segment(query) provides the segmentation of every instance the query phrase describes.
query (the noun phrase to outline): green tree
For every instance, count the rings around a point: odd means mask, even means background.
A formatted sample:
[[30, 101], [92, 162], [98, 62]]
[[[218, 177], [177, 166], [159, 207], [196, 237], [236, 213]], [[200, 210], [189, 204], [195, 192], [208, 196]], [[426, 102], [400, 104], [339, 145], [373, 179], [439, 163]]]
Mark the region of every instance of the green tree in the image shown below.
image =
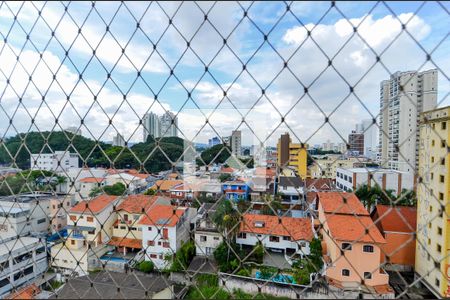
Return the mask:
[[229, 181], [232, 177], [232, 175], [228, 173], [221, 173], [223, 174], [219, 175], [218, 180], [219, 178], [220, 182], [224, 182]]
[[[209, 165], [213, 163], [219, 163], [217, 164], [224, 163], [231, 155], [231, 150], [229, 146], [223, 144], [219, 144], [207, 149], [201, 153], [201, 157], [205, 164]], [[198, 162], [199, 165], [203, 165], [203, 163], [200, 159]]]
[[265, 203], [261, 210], [261, 213], [265, 215], [276, 215], [277, 212], [283, 208], [282, 205], [281, 200], [279, 196], [272, 197], [271, 195], [267, 194], [266, 194], [263, 199]]
[[120, 196], [124, 195], [126, 191], [126, 187], [123, 183], [119, 182], [116, 183], [112, 185], [108, 185], [103, 187], [99, 187], [93, 188], [89, 194], [90, 197], [94, 197], [100, 194], [104, 193], [108, 195], [111, 195]]
[[138, 268], [141, 272], [148, 273], [150, 273], [154, 271], [154, 265], [152, 261], [143, 261], [139, 264]]
[[181, 272], [186, 271], [195, 255], [195, 245], [194, 241], [191, 240], [183, 244], [180, 248], [176, 253], [176, 254], [171, 257], [172, 263], [170, 270], [173, 272]]

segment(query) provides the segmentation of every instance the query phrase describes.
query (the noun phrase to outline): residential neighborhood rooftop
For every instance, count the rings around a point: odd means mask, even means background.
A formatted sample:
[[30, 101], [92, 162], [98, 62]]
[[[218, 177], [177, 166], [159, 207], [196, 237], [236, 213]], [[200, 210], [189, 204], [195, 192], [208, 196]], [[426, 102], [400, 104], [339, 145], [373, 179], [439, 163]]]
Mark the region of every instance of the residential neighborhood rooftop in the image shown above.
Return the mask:
[[373, 222], [371, 218], [367, 216], [360, 216], [337, 214], [326, 214], [326, 222], [330, 230], [330, 235], [333, 239], [342, 241], [357, 242], [380, 243], [384, 243], [386, 242], [376, 226]]
[[401, 206], [393, 207], [386, 205], [376, 205], [376, 211], [378, 216], [376, 220], [374, 220], [375, 224], [380, 225], [383, 231], [399, 232], [403, 232], [408, 233], [416, 231], [417, 214], [417, 210], [415, 207], [411, 207]]
[[144, 225], [154, 225], [159, 226], [172, 227], [176, 225], [181, 217], [186, 212], [187, 208], [165, 205], [156, 205], [150, 208], [138, 223]]
[[87, 214], [92, 213], [96, 214], [102, 211], [109, 205], [115, 201], [118, 197], [119, 196], [115, 196], [103, 194], [103, 195], [98, 196], [93, 199], [89, 201], [82, 201], [75, 205], [70, 211], [70, 213], [85, 213]]
[[318, 192], [317, 194], [320, 203], [325, 213], [336, 214], [351, 214], [361, 216], [369, 216], [369, 214], [363, 205], [360, 201], [355, 194], [351, 193], [341, 192]]

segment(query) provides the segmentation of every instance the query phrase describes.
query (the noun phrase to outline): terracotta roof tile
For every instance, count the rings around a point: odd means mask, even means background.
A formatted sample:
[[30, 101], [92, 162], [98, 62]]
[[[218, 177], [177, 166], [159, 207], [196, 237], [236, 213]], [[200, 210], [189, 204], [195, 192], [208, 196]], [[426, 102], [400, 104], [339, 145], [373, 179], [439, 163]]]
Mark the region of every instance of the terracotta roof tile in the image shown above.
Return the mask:
[[318, 192], [319, 201], [325, 213], [346, 214], [368, 216], [369, 214], [363, 205], [360, 201], [355, 194], [351, 193], [341, 192]]
[[[385, 240], [378, 229], [375, 225], [370, 217], [366, 216], [360, 216], [336, 214], [326, 214], [326, 221], [325, 221], [329, 228], [331, 237], [336, 240], [355, 242], [380, 243], [385, 243]], [[366, 229], [369, 231], [366, 234]]]
[[374, 222], [381, 225], [383, 231], [407, 232], [408, 233], [416, 231], [417, 211], [415, 207], [411, 207], [401, 206], [393, 207], [386, 205], [376, 205], [377, 216], [376, 221], [374, 218]]
[[233, 168], [229, 167], [222, 167], [220, 171], [222, 173], [233, 173], [235, 170]]
[[168, 191], [169, 190], [175, 186], [176, 186], [183, 183], [185, 181], [181, 180], [157, 180], [154, 186], [151, 187], [152, 190]]
[[258, 167], [255, 170], [255, 176], [259, 176], [274, 177], [275, 175], [275, 170], [270, 168]]
[[40, 289], [34, 284], [32, 284], [30, 285], [20, 289], [13, 293], [12, 293], [5, 298], [6, 299], [35, 299], [35, 296], [40, 293]]
[[[266, 215], [248, 214], [244, 214], [243, 220], [240, 225], [240, 231], [250, 233], [281, 236], [291, 236], [295, 241], [302, 240], [312, 241], [313, 235], [311, 220], [307, 218], [302, 218], [282, 217]], [[264, 222], [264, 227], [256, 227], [255, 222]], [[281, 224], [278, 222], [281, 218]]]
[[103, 194], [103, 195], [98, 196], [93, 199], [89, 201], [82, 201], [75, 205], [70, 211], [70, 213], [78, 213], [91, 214], [91, 212], [95, 214], [100, 212], [115, 201], [118, 197], [119, 196], [115, 196], [107, 195]]
[[117, 211], [122, 210], [123, 210], [129, 213], [142, 213], [148, 209], [160, 196], [154, 195], [156, 196], [140, 195], [130, 195], [125, 198], [125, 199], [116, 209]]
[[317, 191], [325, 191], [332, 190], [334, 186], [334, 180], [330, 178], [306, 178], [305, 183], [306, 188], [309, 189], [313, 189], [313, 188]]
[[[141, 219], [138, 224], [145, 225], [152, 225], [168, 227], [172, 227], [176, 225], [181, 217], [186, 212], [186, 208], [177, 207], [168, 205], [156, 205], [151, 207]], [[160, 223], [163, 219], [164, 222]]]
[[97, 177], [87, 177], [80, 179], [79, 182], [88, 183], [100, 183], [106, 180], [105, 178]]
[[117, 237], [112, 237], [108, 243], [108, 245], [110, 245], [118, 247], [125, 247], [137, 249], [142, 249], [142, 240], [138, 239], [127, 238]]

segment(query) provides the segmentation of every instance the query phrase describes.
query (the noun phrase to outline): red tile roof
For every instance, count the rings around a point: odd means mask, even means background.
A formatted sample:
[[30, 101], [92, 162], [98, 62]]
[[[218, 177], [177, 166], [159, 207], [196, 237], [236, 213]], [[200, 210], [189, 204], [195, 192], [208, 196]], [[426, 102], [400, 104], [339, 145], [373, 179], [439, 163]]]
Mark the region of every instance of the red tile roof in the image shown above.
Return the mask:
[[329, 178], [306, 178], [305, 183], [306, 188], [309, 189], [313, 189], [313, 188], [318, 191], [325, 191], [332, 190], [334, 185], [334, 180]]
[[223, 173], [233, 173], [235, 170], [233, 168], [229, 167], [222, 167], [220, 172]]
[[88, 214], [92, 213], [96, 214], [102, 211], [108, 206], [112, 204], [118, 197], [119, 196], [115, 196], [107, 195], [103, 194], [89, 201], [82, 201], [75, 205], [70, 211], [70, 213], [83, 213]]
[[[152, 225], [168, 227], [172, 227], [176, 225], [187, 209], [185, 208], [178, 207], [167, 205], [156, 205], [151, 207], [141, 219], [138, 224], [145, 225]], [[158, 222], [162, 220], [166, 221], [162, 223]]]
[[125, 198], [125, 199], [116, 209], [117, 211], [122, 210], [123, 210], [129, 213], [142, 213], [148, 209], [160, 196], [154, 195], [156, 196], [140, 195], [130, 195]]
[[255, 170], [255, 176], [259, 176], [274, 177], [275, 175], [275, 170], [270, 168], [258, 167]]
[[79, 180], [80, 182], [87, 183], [100, 183], [106, 180], [105, 178], [97, 177], [85, 177], [87, 178], [83, 178]]
[[[295, 241], [302, 240], [312, 241], [313, 235], [311, 220], [307, 218], [302, 218], [282, 217], [266, 215], [248, 214], [244, 214], [243, 219], [240, 225], [240, 231], [242, 232], [260, 234], [279, 236], [291, 236]], [[264, 222], [264, 227], [256, 227], [254, 222]], [[281, 225], [279, 221], [281, 218]]]
[[167, 191], [175, 186], [176, 186], [181, 184], [185, 182], [182, 180], [157, 180], [154, 186], [151, 187], [152, 190], [165, 191]]
[[142, 240], [138, 239], [127, 238], [117, 237], [112, 237], [108, 244], [116, 247], [125, 247], [137, 249], [142, 249]]
[[[370, 217], [366, 216], [360, 216], [336, 214], [326, 214], [326, 221], [325, 221], [329, 228], [332, 239], [343, 241], [357, 242], [376, 243], [385, 243], [385, 240], [378, 229], [375, 225]], [[368, 232], [365, 232], [367, 228]]]
[[40, 289], [34, 284], [32, 284], [30, 285], [20, 289], [13, 293], [12, 293], [4, 298], [6, 299], [35, 299], [35, 296], [40, 293]]
[[355, 194], [351, 193], [341, 192], [318, 192], [319, 202], [322, 206], [325, 213], [346, 214], [352, 214], [368, 216], [369, 214], [363, 205], [360, 201]]
[[390, 231], [410, 233], [416, 231], [417, 212], [416, 208], [412, 207], [401, 206], [393, 207], [386, 205], [376, 205], [377, 218], [373, 220], [376, 224], [380, 224], [383, 231]]

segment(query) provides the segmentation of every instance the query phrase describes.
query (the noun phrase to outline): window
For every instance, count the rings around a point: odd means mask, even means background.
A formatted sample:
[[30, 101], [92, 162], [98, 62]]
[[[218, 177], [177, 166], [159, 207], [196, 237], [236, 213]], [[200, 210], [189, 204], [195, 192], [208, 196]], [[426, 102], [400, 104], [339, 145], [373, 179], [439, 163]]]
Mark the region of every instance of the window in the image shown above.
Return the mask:
[[155, 259], [157, 258], [157, 254], [150, 254], [151, 259], [152, 258], [156, 258]]
[[434, 178], [434, 173], [430, 173], [430, 177], [432, 181]]
[[164, 239], [168, 239], [168, 229], [167, 228], [163, 228], [163, 236], [162, 234], [163, 238]]
[[439, 200], [444, 200], [444, 194], [440, 192], [439, 193]]
[[439, 252], [443, 251], [442, 250], [442, 248], [440, 244], [437, 244], [436, 250]]
[[440, 287], [440, 283], [439, 279], [436, 278], [435, 281], [435, 285], [438, 287]]
[[213, 239], [217, 241], [218, 239], [219, 241], [219, 237], [214, 237]]
[[364, 279], [371, 279], [372, 277], [372, 273], [370, 272], [364, 272]]
[[128, 220], [128, 216], [129, 215], [125, 214], [122, 216], [124, 217], [124, 221], [127, 222]]
[[126, 226], [120, 226], [121, 231], [122, 230], [126, 230]]
[[283, 236], [283, 240], [288, 241], [292, 240], [291, 239], [291, 237], [289, 236]]
[[342, 274], [341, 272], [342, 276], [346, 276], [346, 277], [350, 276], [350, 270], [346, 269], [342, 269]]
[[272, 242], [277, 242], [275, 243], [279, 242], [279, 237], [277, 236], [270, 236], [269, 241]]
[[446, 122], [442, 122], [441, 125], [441, 129], [444, 130], [446, 129]]
[[155, 244], [156, 243], [152, 240], [148, 240], [147, 243], [148, 246], [154, 246]]
[[70, 220], [72, 221], [76, 221], [77, 218], [75, 217], [77, 216], [71, 215], [70, 216]]
[[444, 183], [445, 179], [444, 175], [440, 175], [440, 182], [443, 183]]
[[445, 166], [445, 158], [442, 158], [441, 161], [441, 165]]
[[89, 215], [86, 219], [87, 222], [93, 222], [94, 220], [94, 218], [90, 216]]
[[71, 245], [75, 245], [75, 240], [71, 240]]
[[41, 218], [43, 219], [39, 219], [37, 222], [37, 224], [41, 224], [45, 222], [46, 220], [46, 218]]
[[435, 140], [432, 140], [432, 145], [434, 148], [435, 144]]
[[207, 240], [207, 236], [202, 236], [204, 235], [200, 236], [200, 241], [202, 242], [206, 242]]
[[148, 231], [152, 231], [152, 227], [148, 227]]
[[431, 243], [431, 239], [429, 237], [427, 241], [428, 245], [432, 244]]
[[442, 235], [442, 228], [440, 227], [438, 227], [437, 230], [438, 235]]
[[352, 245], [349, 243], [342, 243], [342, 250], [346, 250], [351, 251], [352, 249]]
[[95, 233], [95, 228], [94, 230], [88, 231], [88, 234], [94, 235]]
[[434, 157], [432, 155], [431, 159], [431, 163], [434, 163]]
[[372, 253], [374, 252], [374, 247], [371, 245], [364, 245], [363, 248], [363, 252], [367, 252]]
[[240, 234], [239, 232], [238, 238], [246, 239], [246, 233], [245, 232], [241, 232]]
[[163, 245], [161, 245], [165, 248], [170, 248], [170, 243], [168, 242], [163, 242]]
[[441, 148], [445, 148], [446, 146], [446, 141], [445, 140], [441, 140]]

